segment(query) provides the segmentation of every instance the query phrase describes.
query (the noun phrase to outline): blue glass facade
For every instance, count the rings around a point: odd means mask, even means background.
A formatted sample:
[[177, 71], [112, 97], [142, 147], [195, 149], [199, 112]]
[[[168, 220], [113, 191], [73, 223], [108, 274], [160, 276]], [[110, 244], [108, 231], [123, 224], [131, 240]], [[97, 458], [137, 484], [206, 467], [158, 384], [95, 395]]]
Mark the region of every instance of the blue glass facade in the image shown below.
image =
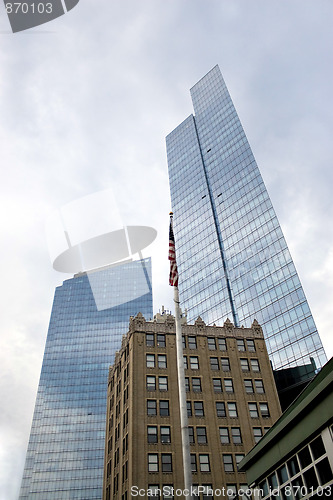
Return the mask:
[[177, 257], [181, 306], [188, 309], [188, 321], [192, 322], [200, 315], [207, 324], [221, 324], [228, 316], [237, 325], [250, 326], [254, 318], [262, 325], [270, 357], [275, 369], [309, 363], [310, 355], [318, 367], [326, 363], [326, 357], [298, 276], [268, 194], [245, 134], [218, 66], [216, 66], [190, 90], [196, 116], [191, 115], [166, 137], [167, 151]]
[[[149, 258], [94, 272], [92, 280], [85, 274], [69, 279], [56, 289], [45, 350], [19, 500], [62, 500], [71, 499], [90, 500], [102, 498], [108, 371], [116, 352], [121, 346], [122, 335], [128, 331], [129, 318], [140, 312], [147, 318], [152, 318], [153, 312], [151, 282], [151, 262]], [[96, 296], [104, 300], [102, 309], [96, 306]], [[107, 308], [115, 301], [120, 305]], [[119, 304], [119, 296], [124, 301]]]

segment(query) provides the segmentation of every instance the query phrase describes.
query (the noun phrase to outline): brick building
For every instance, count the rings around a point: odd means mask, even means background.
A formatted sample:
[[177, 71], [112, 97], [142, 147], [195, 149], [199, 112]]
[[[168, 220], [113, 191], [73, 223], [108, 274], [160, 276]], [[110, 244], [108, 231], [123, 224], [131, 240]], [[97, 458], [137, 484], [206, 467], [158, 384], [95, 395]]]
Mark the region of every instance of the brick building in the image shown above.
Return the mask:
[[[255, 320], [250, 328], [236, 328], [228, 319], [222, 327], [207, 326], [199, 317], [194, 325], [182, 324], [185, 372], [187, 391], [188, 421], [191, 446], [192, 483], [217, 489], [228, 488], [229, 498], [241, 487], [246, 485], [246, 474], [237, 471], [237, 466], [244, 456], [280, 416], [281, 411], [261, 327]], [[136, 494], [140, 488], [146, 498], [153, 495], [145, 494], [148, 490], [163, 490], [163, 486], [171, 486], [177, 489], [183, 489], [182, 456], [176, 358], [175, 319], [170, 315], [156, 315], [154, 321], [149, 322], [140, 314], [130, 320], [129, 331], [109, 373], [107, 422], [103, 498], [125, 500]], [[166, 488], [164, 498], [171, 498]], [[220, 498], [228, 498], [222, 494]]]

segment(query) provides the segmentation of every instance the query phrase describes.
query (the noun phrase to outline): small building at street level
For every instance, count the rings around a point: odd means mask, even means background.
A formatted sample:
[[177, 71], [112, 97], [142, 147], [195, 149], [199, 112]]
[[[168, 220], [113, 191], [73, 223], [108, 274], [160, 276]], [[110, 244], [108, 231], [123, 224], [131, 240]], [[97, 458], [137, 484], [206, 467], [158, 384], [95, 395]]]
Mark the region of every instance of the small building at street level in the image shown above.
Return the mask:
[[[220, 498], [247, 498], [238, 492], [247, 488], [245, 473], [238, 470], [239, 463], [272, 426], [281, 414], [279, 401], [261, 327], [254, 319], [251, 328], [236, 327], [227, 319], [222, 326], [209, 326], [199, 317], [192, 326], [186, 323], [186, 318], [182, 319], [183, 348], [192, 475], [192, 485], [201, 486], [197, 498], [204, 500], [212, 497], [212, 490], [221, 491]], [[146, 321], [140, 312], [136, 317], [131, 317], [127, 335], [123, 337], [122, 345], [109, 372], [103, 499], [128, 500], [132, 497], [170, 499], [174, 491], [184, 489], [176, 349], [175, 318], [169, 314], [157, 314], [153, 321]]]
[[250, 452], [240, 464], [241, 471], [246, 471], [249, 483], [255, 494], [255, 499], [269, 500], [278, 498], [282, 500], [307, 499], [317, 500], [333, 498], [333, 357], [322, 369], [284, 413], [263, 438]]

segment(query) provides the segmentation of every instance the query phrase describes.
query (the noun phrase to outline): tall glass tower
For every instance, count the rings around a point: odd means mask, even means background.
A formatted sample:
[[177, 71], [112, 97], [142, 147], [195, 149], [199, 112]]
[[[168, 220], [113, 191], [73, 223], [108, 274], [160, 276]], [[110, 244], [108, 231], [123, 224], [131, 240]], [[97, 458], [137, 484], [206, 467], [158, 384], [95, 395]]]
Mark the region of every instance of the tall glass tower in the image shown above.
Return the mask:
[[326, 357], [302, 287], [268, 194], [245, 134], [218, 66], [216, 66], [190, 90], [195, 113], [184, 120], [166, 139], [172, 207], [174, 214], [174, 224], [181, 304], [187, 311], [188, 322], [192, 322], [200, 315], [207, 324], [221, 324], [228, 316], [237, 325], [250, 326], [254, 318], [262, 325], [269, 354], [275, 369], [305, 364], [312, 357], [318, 368], [325, 363]]
[[93, 272], [80, 274], [66, 281], [56, 289], [47, 338], [20, 495], [20, 500], [65, 500], [69, 499], [92, 500], [102, 498], [108, 375], [109, 366], [113, 361], [115, 352], [120, 349], [122, 337], [128, 330], [129, 318], [140, 312], [147, 318], [151, 318], [153, 314], [151, 280], [151, 262], [149, 258]]

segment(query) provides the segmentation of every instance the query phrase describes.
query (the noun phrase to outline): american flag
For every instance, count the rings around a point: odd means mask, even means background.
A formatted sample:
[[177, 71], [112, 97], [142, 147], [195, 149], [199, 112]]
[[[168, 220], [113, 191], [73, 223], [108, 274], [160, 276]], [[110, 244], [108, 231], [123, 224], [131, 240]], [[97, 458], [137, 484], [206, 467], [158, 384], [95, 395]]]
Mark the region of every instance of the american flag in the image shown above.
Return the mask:
[[173, 226], [172, 215], [170, 219], [169, 238], [169, 254], [168, 258], [170, 261], [169, 285], [178, 287], [178, 273], [176, 259], [175, 246], [175, 242], [173, 230]]

